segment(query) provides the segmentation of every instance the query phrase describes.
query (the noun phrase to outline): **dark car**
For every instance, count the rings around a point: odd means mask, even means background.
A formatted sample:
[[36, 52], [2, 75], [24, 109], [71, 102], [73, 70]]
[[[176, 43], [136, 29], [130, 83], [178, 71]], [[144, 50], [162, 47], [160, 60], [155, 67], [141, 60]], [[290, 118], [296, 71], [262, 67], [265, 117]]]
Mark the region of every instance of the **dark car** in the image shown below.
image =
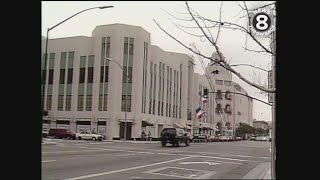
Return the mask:
[[183, 129], [177, 128], [164, 128], [161, 133], [161, 138], [160, 138], [162, 146], [165, 147], [168, 142], [174, 146], [178, 146], [177, 147], [181, 146], [181, 143], [183, 143], [187, 146], [189, 146], [191, 141], [190, 137]]
[[65, 129], [61, 129], [57, 128], [58, 129], [50, 129], [48, 135], [49, 136], [53, 137], [54, 138], [61, 138], [72, 139], [76, 139], [76, 137], [75, 133], [73, 133], [70, 131]]
[[198, 133], [194, 133], [193, 135], [192, 142], [207, 142], [208, 141], [208, 137], [205, 135]]

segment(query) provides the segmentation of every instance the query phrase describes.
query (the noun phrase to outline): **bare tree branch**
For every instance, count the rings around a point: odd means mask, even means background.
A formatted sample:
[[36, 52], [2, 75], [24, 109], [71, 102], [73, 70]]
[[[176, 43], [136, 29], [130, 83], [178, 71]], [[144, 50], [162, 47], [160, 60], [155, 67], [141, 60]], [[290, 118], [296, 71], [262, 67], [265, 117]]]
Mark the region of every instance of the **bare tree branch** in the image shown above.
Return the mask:
[[241, 47], [244, 48], [244, 51], [249, 51], [259, 53], [267, 53], [265, 51], [259, 50], [254, 50], [246, 48], [247, 47]]
[[275, 2], [261, 6], [258, 8], [253, 9], [249, 9], [249, 11], [253, 11], [257, 9], [262, 8], [269, 6], [275, 5], [277, 3]]
[[[219, 33], [220, 35], [221, 24], [219, 24], [218, 30], [216, 38], [216, 42], [215, 43], [219, 42], [218, 41]], [[221, 0], [220, 11], [219, 16], [219, 20], [221, 23], [221, 20], [222, 8], [223, 4]]]
[[[216, 60], [213, 59], [195, 51], [189, 47], [185, 45], [185, 44], [178, 40], [166, 31], [159, 25], [157, 21], [153, 19], [153, 20], [161, 30], [174, 40], [195, 54], [200, 55], [202, 57], [219, 64], [219, 65], [227, 70], [228, 70], [234, 74], [242, 80], [248, 84], [260, 90], [270, 93], [275, 93], [275, 89], [268, 89], [264, 87], [258, 85], [251, 82], [245, 78], [239, 73], [237, 72], [233, 69], [227, 64], [224, 63], [224, 61]], [[221, 56], [219, 53], [218, 54]]]
[[271, 55], [275, 55], [274, 53], [269, 50], [264, 46], [262, 45], [260, 41], [259, 41], [245, 28], [237, 24], [232, 23], [228, 22], [221, 22], [212, 20], [205, 18], [204, 19], [211, 22], [218, 23], [225, 26], [235, 26], [237, 27], [248, 34], [258, 45], [268, 53], [273, 54]]
[[199, 37], [201, 38], [205, 36], [203, 35], [196, 35], [186, 31], [179, 27], [181, 25], [174, 23], [174, 22], [170, 20], [178, 29], [192, 36]]
[[162, 10], [168, 14], [172, 17], [179, 20], [186, 21], [193, 21], [193, 19], [187, 19], [179, 18], [173, 15], [167, 11], [161, 8], [161, 10]]

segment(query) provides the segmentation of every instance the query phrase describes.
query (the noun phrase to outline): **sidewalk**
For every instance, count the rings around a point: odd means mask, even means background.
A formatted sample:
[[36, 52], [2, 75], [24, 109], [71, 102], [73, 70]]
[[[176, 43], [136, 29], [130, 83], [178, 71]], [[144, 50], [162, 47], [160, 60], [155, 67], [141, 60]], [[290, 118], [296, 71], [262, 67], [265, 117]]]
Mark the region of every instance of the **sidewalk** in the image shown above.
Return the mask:
[[266, 163], [261, 163], [259, 164], [244, 176], [242, 179], [271, 179], [271, 163], [269, 162], [264, 162]]

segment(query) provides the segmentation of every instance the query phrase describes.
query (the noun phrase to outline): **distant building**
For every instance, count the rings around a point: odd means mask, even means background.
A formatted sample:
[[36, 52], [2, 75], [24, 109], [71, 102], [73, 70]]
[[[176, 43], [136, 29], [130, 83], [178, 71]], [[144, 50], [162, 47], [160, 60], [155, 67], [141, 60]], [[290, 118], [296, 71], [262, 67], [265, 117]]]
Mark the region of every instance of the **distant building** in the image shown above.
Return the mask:
[[[92, 37], [81, 36], [53, 39], [49, 39], [47, 68], [43, 72], [45, 84], [44, 109], [48, 111], [48, 116], [43, 119], [43, 129], [56, 128], [64, 128], [76, 133], [82, 130], [96, 130], [110, 139], [124, 139], [125, 115], [126, 110], [127, 133], [127, 139], [140, 138], [142, 131], [151, 132], [151, 137], [158, 138], [163, 128], [170, 127], [180, 127], [192, 133], [201, 131], [207, 134], [212, 134], [219, 128], [233, 129], [241, 121], [252, 125], [252, 100], [246, 96], [229, 94], [223, 92], [235, 92], [247, 94], [238, 84], [232, 81], [230, 72], [216, 65], [206, 67], [209, 72], [219, 69], [219, 75], [210, 74], [214, 88], [214, 92], [222, 91], [222, 93], [210, 93], [208, 100], [204, 107], [208, 113], [207, 117], [197, 119], [195, 111], [200, 105], [199, 100], [204, 88], [211, 90], [208, 81], [205, 76], [194, 73], [194, 59], [185, 54], [165, 51], [150, 43], [150, 34], [141, 27], [122, 24], [96, 26], [92, 33]], [[42, 53], [45, 49], [45, 37], [42, 37]], [[126, 87], [126, 70], [128, 68], [128, 86]], [[106, 61], [107, 57], [113, 61]]]
[[253, 127], [256, 128], [261, 128], [265, 130], [269, 129], [269, 125], [268, 122], [264, 121], [259, 121], [255, 120], [254, 122], [253, 120]]

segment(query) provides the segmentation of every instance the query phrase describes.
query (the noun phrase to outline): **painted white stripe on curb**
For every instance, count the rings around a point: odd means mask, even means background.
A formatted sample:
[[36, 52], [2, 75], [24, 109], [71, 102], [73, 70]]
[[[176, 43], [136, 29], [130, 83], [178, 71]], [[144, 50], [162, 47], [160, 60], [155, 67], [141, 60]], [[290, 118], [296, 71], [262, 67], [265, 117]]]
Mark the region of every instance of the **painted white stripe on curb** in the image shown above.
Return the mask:
[[47, 161], [42, 161], [42, 163], [55, 162], [57, 160], [45, 160]]

